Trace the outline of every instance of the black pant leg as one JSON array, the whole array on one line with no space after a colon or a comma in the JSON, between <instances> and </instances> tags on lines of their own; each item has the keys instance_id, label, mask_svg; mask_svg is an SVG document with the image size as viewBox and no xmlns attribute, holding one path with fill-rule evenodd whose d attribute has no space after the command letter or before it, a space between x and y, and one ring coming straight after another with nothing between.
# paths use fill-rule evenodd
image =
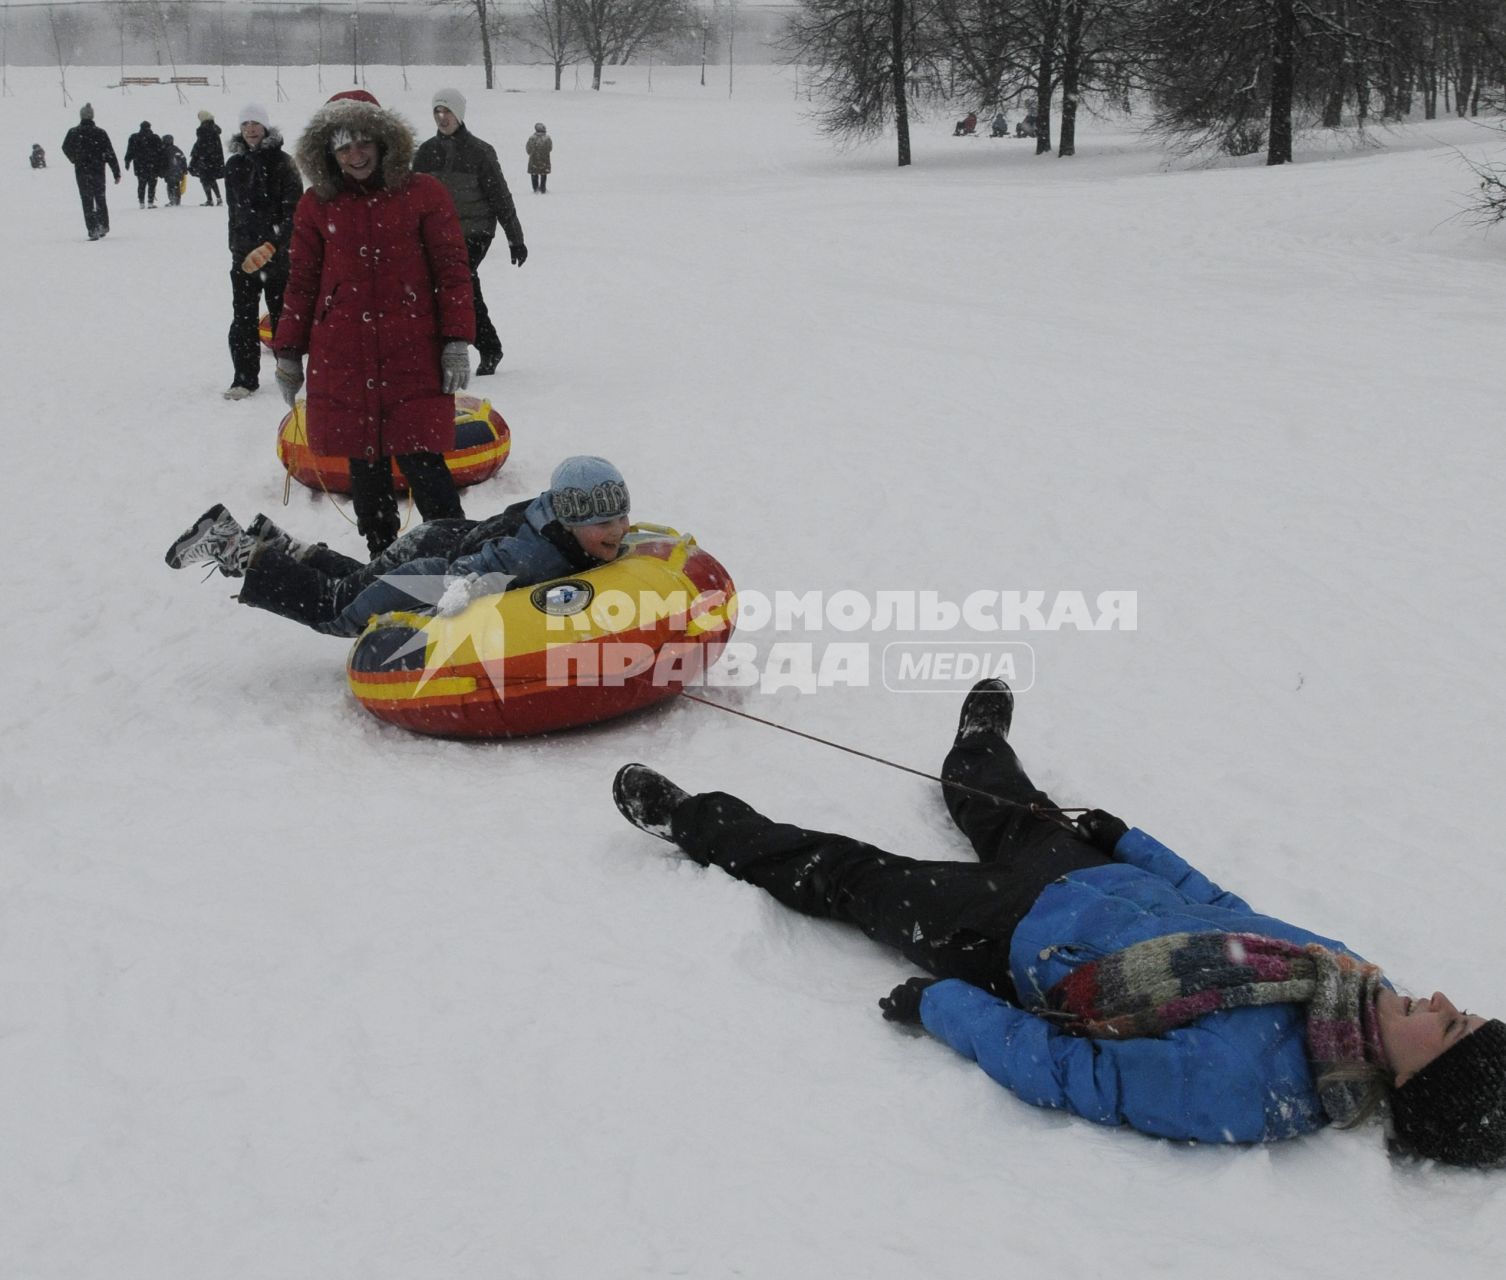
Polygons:
<instances>
[{"instance_id":1,"label":"black pant leg","mask_svg":"<svg viewBox=\"0 0 1506 1280\"><path fill-rule=\"evenodd\" d=\"M396 461L409 485L414 501L425 521L441 519L461 519L465 517L453 477L441 454L426 451L398 455Z\"/></svg>"},{"instance_id":2,"label":"black pant leg","mask_svg":"<svg viewBox=\"0 0 1506 1280\"><path fill-rule=\"evenodd\" d=\"M479 268L492 244L493 236L474 236L466 238L475 317L476 334L474 344L483 359L494 356L499 358L502 354L502 347L484 298L479 277Z\"/></svg>"},{"instance_id":3,"label":"black pant leg","mask_svg":"<svg viewBox=\"0 0 1506 1280\"><path fill-rule=\"evenodd\" d=\"M358 530L365 539L373 558L379 555L396 539L401 527L393 484L390 458L383 457L373 460L349 458L352 487L352 501L356 513Z\"/></svg>"},{"instance_id":4,"label":"black pant leg","mask_svg":"<svg viewBox=\"0 0 1506 1280\"><path fill-rule=\"evenodd\" d=\"M261 278L261 287L274 335L282 311L285 291L289 276L289 258L288 253L280 250L259 274Z\"/></svg>"},{"instance_id":5,"label":"black pant leg","mask_svg":"<svg viewBox=\"0 0 1506 1280\"><path fill-rule=\"evenodd\" d=\"M677 809L672 823L676 842L700 862L717 864L736 878L764 889L784 905L807 915L853 923L872 939L900 951L925 970L940 977L959 977L1009 998L1014 994L1008 971L1008 942L1016 924L1039 890L1032 890L1022 909L1005 881L994 869L975 863L922 861L890 853L849 837L772 822L739 799L721 792L692 796Z\"/></svg>"},{"instance_id":6,"label":"black pant leg","mask_svg":"<svg viewBox=\"0 0 1506 1280\"><path fill-rule=\"evenodd\" d=\"M233 261L230 269L233 315L228 337L228 343L235 371L233 384L253 388L259 387L261 352L259 332L259 304L262 285L258 273L242 272L239 261Z\"/></svg>"}]
</instances>

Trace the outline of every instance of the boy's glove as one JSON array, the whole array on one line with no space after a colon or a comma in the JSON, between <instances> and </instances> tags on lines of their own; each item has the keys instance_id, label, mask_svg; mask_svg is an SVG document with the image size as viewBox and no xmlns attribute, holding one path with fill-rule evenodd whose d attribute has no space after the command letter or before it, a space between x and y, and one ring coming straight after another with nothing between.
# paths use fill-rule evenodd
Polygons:
<instances>
[{"instance_id":1,"label":"boy's glove","mask_svg":"<svg viewBox=\"0 0 1506 1280\"><path fill-rule=\"evenodd\" d=\"M244 273L251 274L260 270L275 256L276 248L271 242L264 242L247 254L240 267Z\"/></svg>"},{"instance_id":2,"label":"boy's glove","mask_svg":"<svg viewBox=\"0 0 1506 1280\"><path fill-rule=\"evenodd\" d=\"M468 342L454 340L445 343L441 355L442 389L445 394L452 394L467 387L471 376Z\"/></svg>"},{"instance_id":3,"label":"boy's glove","mask_svg":"<svg viewBox=\"0 0 1506 1280\"><path fill-rule=\"evenodd\" d=\"M520 242L515 244L510 244L509 248L511 261L513 265L521 267L527 259L528 251L526 244Z\"/></svg>"},{"instance_id":4,"label":"boy's glove","mask_svg":"<svg viewBox=\"0 0 1506 1280\"><path fill-rule=\"evenodd\" d=\"M904 1024L920 1025L920 1004L923 991L938 980L932 977L916 976L894 988L890 995L879 999L878 1004L883 1011L883 1017L887 1020Z\"/></svg>"},{"instance_id":5,"label":"boy's glove","mask_svg":"<svg viewBox=\"0 0 1506 1280\"><path fill-rule=\"evenodd\" d=\"M1116 816L1100 809L1091 809L1077 818L1076 823L1080 837L1099 851L1112 856L1117 843L1129 830L1128 825Z\"/></svg>"},{"instance_id":6,"label":"boy's glove","mask_svg":"<svg viewBox=\"0 0 1506 1280\"><path fill-rule=\"evenodd\" d=\"M280 393L290 409L295 407L297 396L305 381L301 357L284 355L276 358L275 375Z\"/></svg>"}]
</instances>

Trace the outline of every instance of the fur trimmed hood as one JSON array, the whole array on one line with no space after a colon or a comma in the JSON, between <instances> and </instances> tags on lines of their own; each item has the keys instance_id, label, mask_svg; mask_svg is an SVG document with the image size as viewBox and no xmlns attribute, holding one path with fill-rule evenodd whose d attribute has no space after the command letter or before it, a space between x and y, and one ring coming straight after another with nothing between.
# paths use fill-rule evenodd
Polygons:
<instances>
[{"instance_id":1,"label":"fur trimmed hood","mask_svg":"<svg viewBox=\"0 0 1506 1280\"><path fill-rule=\"evenodd\" d=\"M315 113L297 143L295 159L319 201L328 202L345 190L345 182L334 156L330 141L337 130L344 129L371 137L380 147L380 170L386 189L396 190L405 184L411 175L416 141L411 126L399 115L382 107L368 94L369 101L336 95Z\"/></svg>"}]
</instances>

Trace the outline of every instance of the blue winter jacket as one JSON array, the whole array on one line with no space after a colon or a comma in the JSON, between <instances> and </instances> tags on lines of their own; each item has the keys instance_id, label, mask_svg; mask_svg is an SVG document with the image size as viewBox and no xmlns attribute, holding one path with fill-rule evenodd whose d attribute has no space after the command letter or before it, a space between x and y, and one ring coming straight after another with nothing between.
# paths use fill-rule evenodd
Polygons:
<instances>
[{"instance_id":1,"label":"blue winter jacket","mask_svg":"<svg viewBox=\"0 0 1506 1280\"><path fill-rule=\"evenodd\" d=\"M1215 1012L1160 1037L1119 1040L1092 1039L1064 1033L1049 1022L961 980L947 979L926 988L920 1006L925 1029L977 1063L994 1079L1034 1105L1065 1109L1101 1124L1125 1124L1155 1136L1213 1142L1272 1141L1311 1132L1326 1124L1307 1057L1304 1006L1283 1004ZM1113 864L1072 872L1048 886L1012 935L1009 967L1021 1001L1040 1007L1045 992L1078 965L1146 939L1182 931L1237 930L1348 951L1343 944L1254 911L1240 898L1219 888L1172 851L1139 829L1131 829L1116 845Z\"/></svg>"}]
</instances>

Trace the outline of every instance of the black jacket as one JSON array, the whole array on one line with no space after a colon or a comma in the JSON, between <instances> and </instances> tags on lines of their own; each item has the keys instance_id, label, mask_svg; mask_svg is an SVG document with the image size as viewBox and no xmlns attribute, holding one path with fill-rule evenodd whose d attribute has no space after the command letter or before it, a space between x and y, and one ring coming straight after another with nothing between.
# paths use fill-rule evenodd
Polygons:
<instances>
[{"instance_id":1,"label":"black jacket","mask_svg":"<svg viewBox=\"0 0 1506 1280\"><path fill-rule=\"evenodd\" d=\"M264 242L272 242L281 257L287 254L292 234L294 210L303 192L303 180L291 157L284 152L282 135L274 129L268 132L260 145L252 151L238 134L231 142L231 157L225 162L224 193L228 216L229 247L234 257L241 258Z\"/></svg>"},{"instance_id":2,"label":"black jacket","mask_svg":"<svg viewBox=\"0 0 1506 1280\"><path fill-rule=\"evenodd\" d=\"M510 246L523 243L524 237L514 203L493 147L473 135L461 124L450 137L437 134L418 146L412 165L414 172L428 173L438 178L451 193L466 238L492 237L499 222Z\"/></svg>"},{"instance_id":3,"label":"black jacket","mask_svg":"<svg viewBox=\"0 0 1506 1280\"><path fill-rule=\"evenodd\" d=\"M211 119L200 123L196 132L196 139L189 155L189 174L201 178L218 179L225 174L225 163L220 126Z\"/></svg>"},{"instance_id":4,"label":"black jacket","mask_svg":"<svg viewBox=\"0 0 1506 1280\"><path fill-rule=\"evenodd\" d=\"M85 120L68 131L62 144L63 153L80 172L102 175L106 165L112 170L115 178L119 181L121 169L112 143L107 133L91 120Z\"/></svg>"},{"instance_id":5,"label":"black jacket","mask_svg":"<svg viewBox=\"0 0 1506 1280\"><path fill-rule=\"evenodd\" d=\"M129 136L124 156L125 169L134 168L138 178L162 177L164 153L160 137L148 128L143 128Z\"/></svg>"}]
</instances>

